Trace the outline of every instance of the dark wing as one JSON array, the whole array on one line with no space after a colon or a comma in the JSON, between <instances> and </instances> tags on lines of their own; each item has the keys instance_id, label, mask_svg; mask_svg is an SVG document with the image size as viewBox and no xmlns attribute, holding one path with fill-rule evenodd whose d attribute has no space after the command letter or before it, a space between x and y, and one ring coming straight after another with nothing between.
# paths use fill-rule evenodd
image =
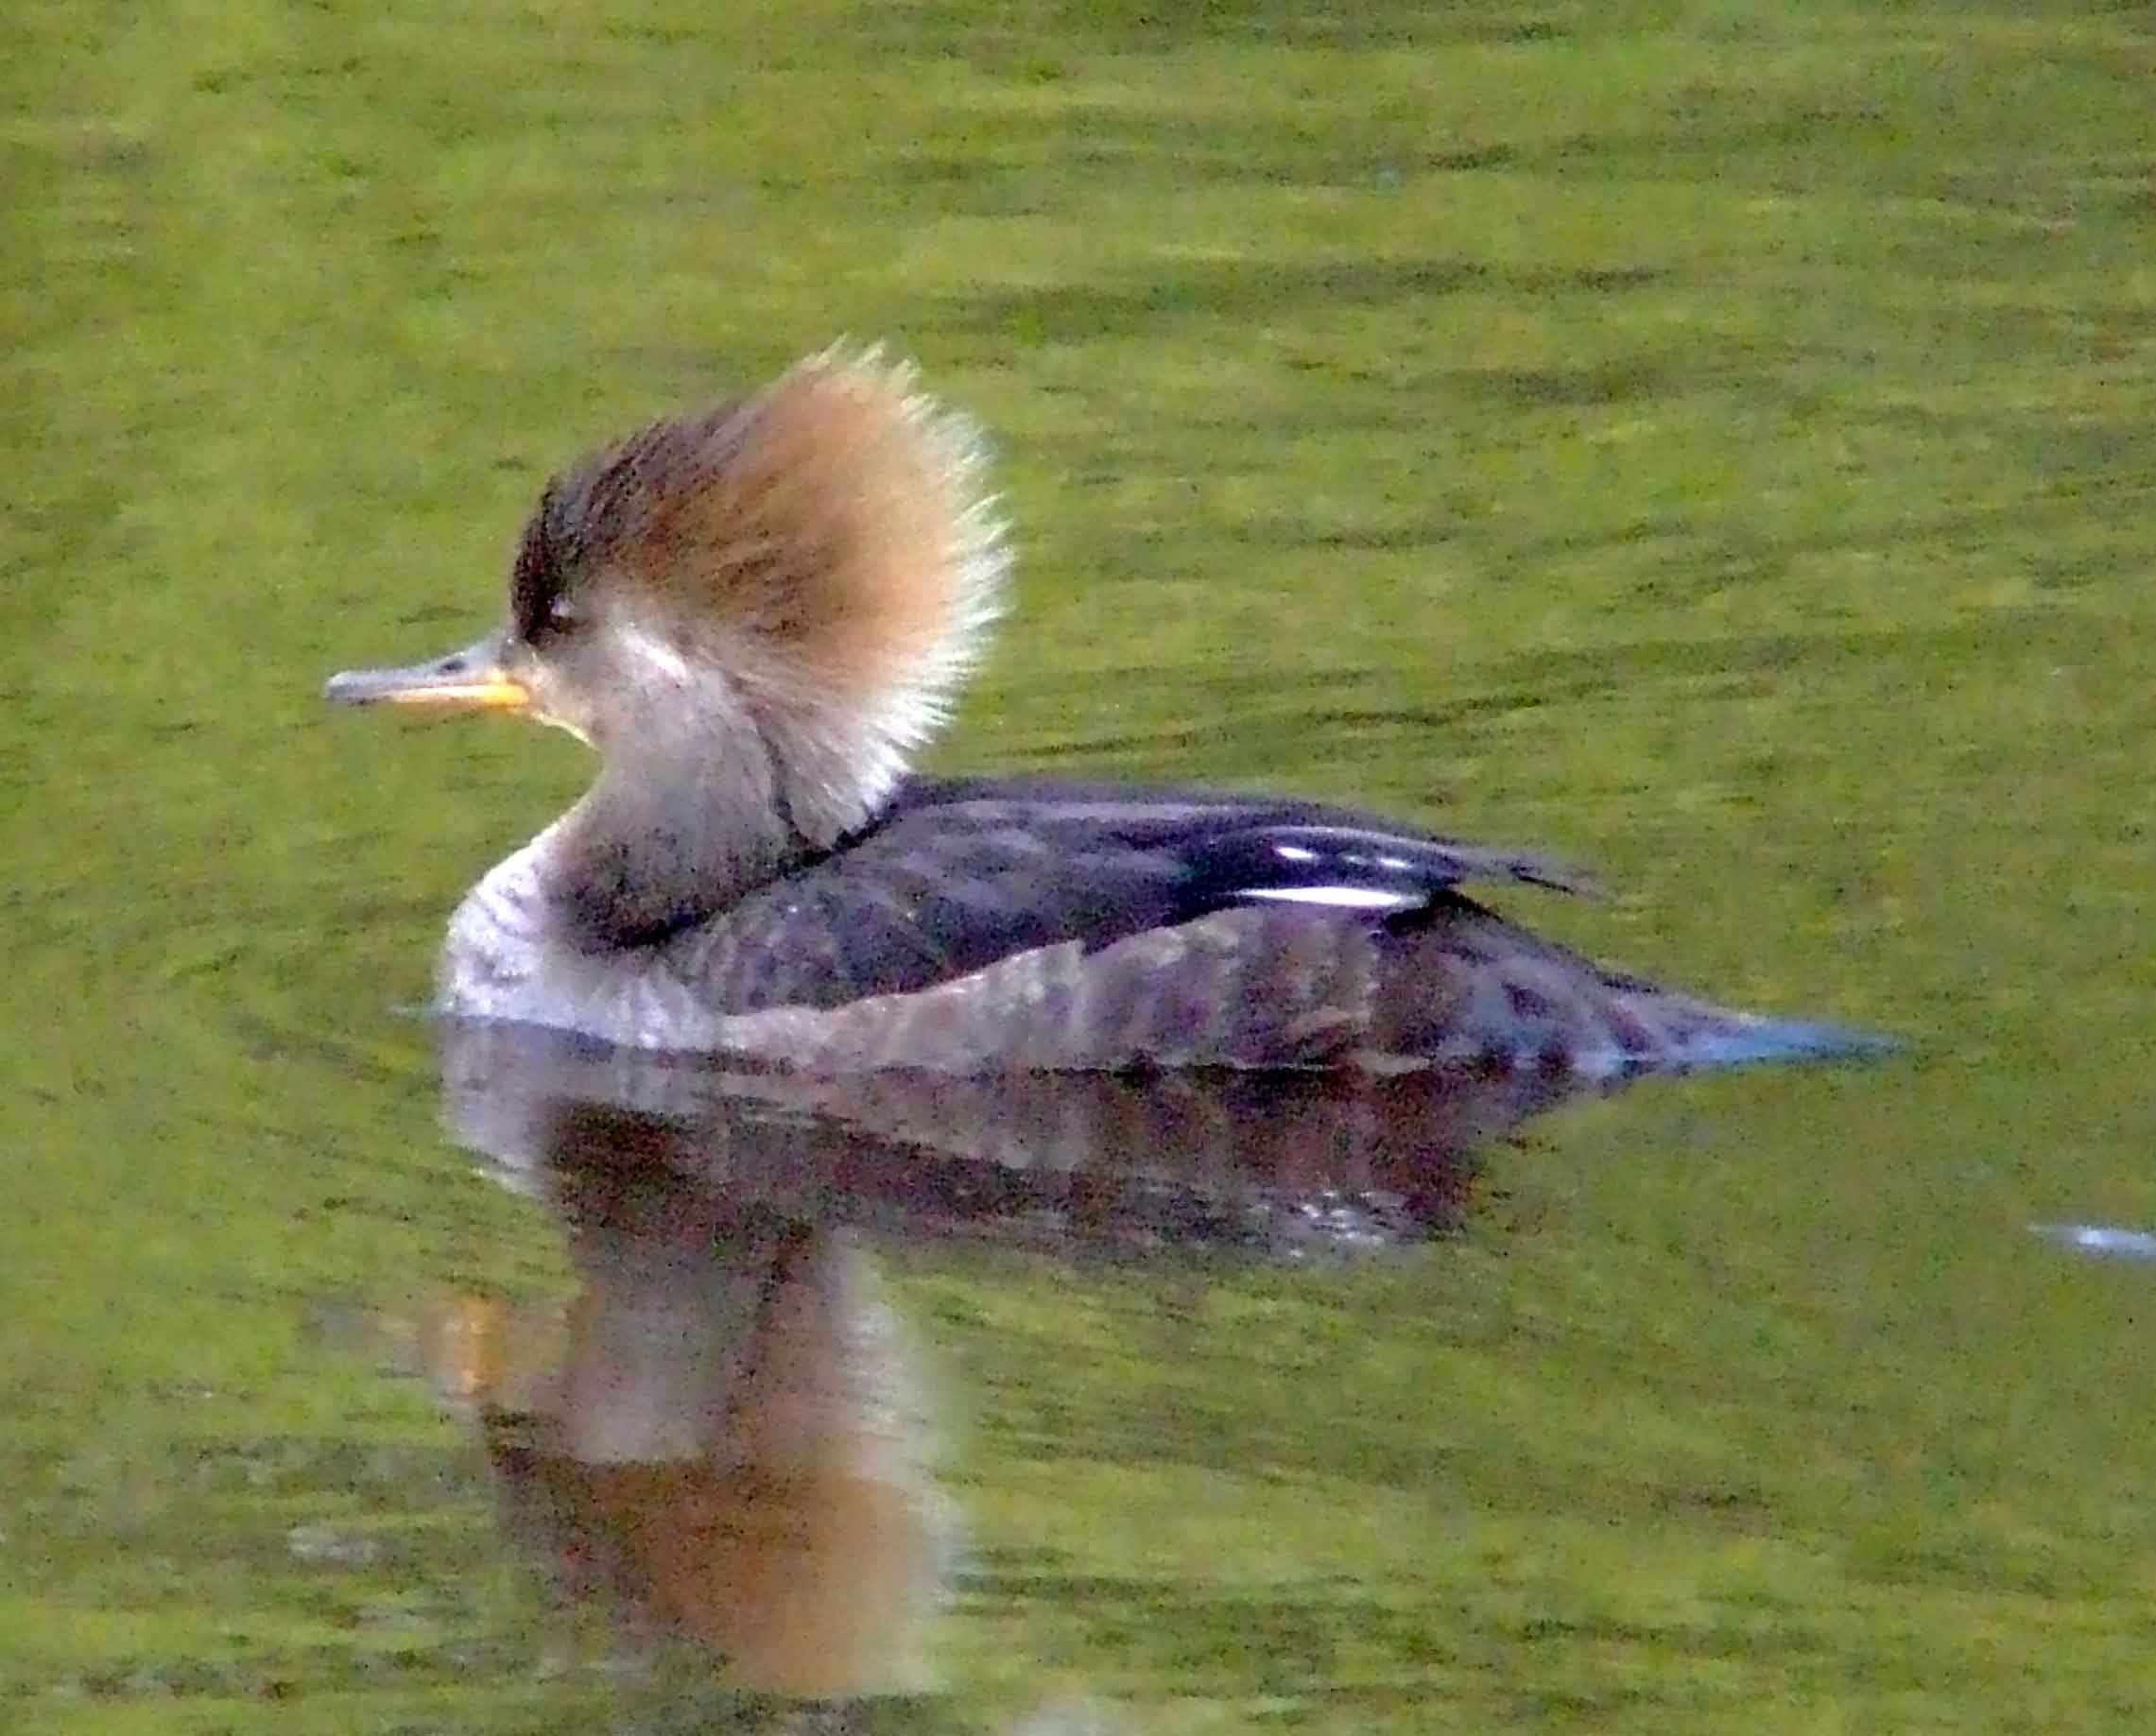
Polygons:
<instances>
[{"instance_id":1,"label":"dark wing","mask_svg":"<svg viewBox=\"0 0 2156 1736\"><path fill-rule=\"evenodd\" d=\"M1286 902L1332 908L1375 925L1462 901L1454 890L1464 881L1502 879L1576 890L1582 883L1538 856L1463 845L1328 804L1225 796L1213 792L1020 781L909 779L875 824L825 856L749 897L718 921L669 942L670 961L720 1009L741 1013L787 1004L830 1007L866 996L917 991L984 968L1016 953L1075 940L1091 951L1148 929L1174 926L1235 904Z\"/></svg>"},{"instance_id":2,"label":"dark wing","mask_svg":"<svg viewBox=\"0 0 2156 1736\"><path fill-rule=\"evenodd\" d=\"M1469 880L1511 880L1574 892L1589 890L1587 882L1537 856L1348 824L1263 822L1236 828L1195 843L1186 855L1195 915L1229 904L1260 901L1286 902L1393 916L1426 907L1436 895Z\"/></svg>"}]
</instances>

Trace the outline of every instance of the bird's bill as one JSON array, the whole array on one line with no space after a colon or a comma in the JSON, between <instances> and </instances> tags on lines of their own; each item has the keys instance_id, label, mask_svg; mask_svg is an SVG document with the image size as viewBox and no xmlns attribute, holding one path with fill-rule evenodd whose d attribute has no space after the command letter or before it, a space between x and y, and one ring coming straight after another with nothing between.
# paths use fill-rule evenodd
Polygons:
<instances>
[{"instance_id":1,"label":"bird's bill","mask_svg":"<svg viewBox=\"0 0 2156 1736\"><path fill-rule=\"evenodd\" d=\"M531 690L506 667L504 636L497 631L464 649L434 661L406 666L346 671L331 677L322 695L330 703L358 706L391 704L455 709L529 711L533 705Z\"/></svg>"}]
</instances>

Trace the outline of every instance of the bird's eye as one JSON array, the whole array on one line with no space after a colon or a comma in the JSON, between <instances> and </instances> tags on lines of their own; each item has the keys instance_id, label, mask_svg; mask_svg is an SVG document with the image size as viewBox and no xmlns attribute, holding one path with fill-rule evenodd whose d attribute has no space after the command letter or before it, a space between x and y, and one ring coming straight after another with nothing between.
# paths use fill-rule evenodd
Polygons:
<instances>
[{"instance_id":1,"label":"bird's eye","mask_svg":"<svg viewBox=\"0 0 2156 1736\"><path fill-rule=\"evenodd\" d=\"M543 619L543 627L550 632L568 632L582 625L583 616L576 603L565 594L558 594L548 603Z\"/></svg>"}]
</instances>

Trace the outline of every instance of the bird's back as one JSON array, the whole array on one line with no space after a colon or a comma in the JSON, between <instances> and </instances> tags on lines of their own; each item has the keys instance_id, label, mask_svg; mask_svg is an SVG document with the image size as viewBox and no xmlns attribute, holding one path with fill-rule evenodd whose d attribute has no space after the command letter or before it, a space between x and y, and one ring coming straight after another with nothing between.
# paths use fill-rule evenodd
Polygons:
<instances>
[{"instance_id":1,"label":"bird's back","mask_svg":"<svg viewBox=\"0 0 2156 1736\"><path fill-rule=\"evenodd\" d=\"M716 1019L722 1045L813 1067L914 1066L970 1072L1022 1067L1524 1065L1597 1074L1840 1052L1856 1040L1827 1026L1767 1020L1660 989L1538 938L1465 895L1465 882L1508 880L1569 889L1578 883L1538 856L1469 846L1325 804L1130 786L911 779L872 828L664 946L666 975Z\"/></svg>"}]
</instances>

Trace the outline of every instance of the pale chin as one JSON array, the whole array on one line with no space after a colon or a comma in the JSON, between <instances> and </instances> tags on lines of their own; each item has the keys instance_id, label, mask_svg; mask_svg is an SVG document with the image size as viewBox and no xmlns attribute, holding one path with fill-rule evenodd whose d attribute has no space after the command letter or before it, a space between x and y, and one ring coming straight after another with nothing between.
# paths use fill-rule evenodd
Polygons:
<instances>
[{"instance_id":1,"label":"pale chin","mask_svg":"<svg viewBox=\"0 0 2156 1736\"><path fill-rule=\"evenodd\" d=\"M595 745L586 730L576 724L552 713L535 709L532 713L536 721L568 734L588 748L594 748Z\"/></svg>"}]
</instances>

